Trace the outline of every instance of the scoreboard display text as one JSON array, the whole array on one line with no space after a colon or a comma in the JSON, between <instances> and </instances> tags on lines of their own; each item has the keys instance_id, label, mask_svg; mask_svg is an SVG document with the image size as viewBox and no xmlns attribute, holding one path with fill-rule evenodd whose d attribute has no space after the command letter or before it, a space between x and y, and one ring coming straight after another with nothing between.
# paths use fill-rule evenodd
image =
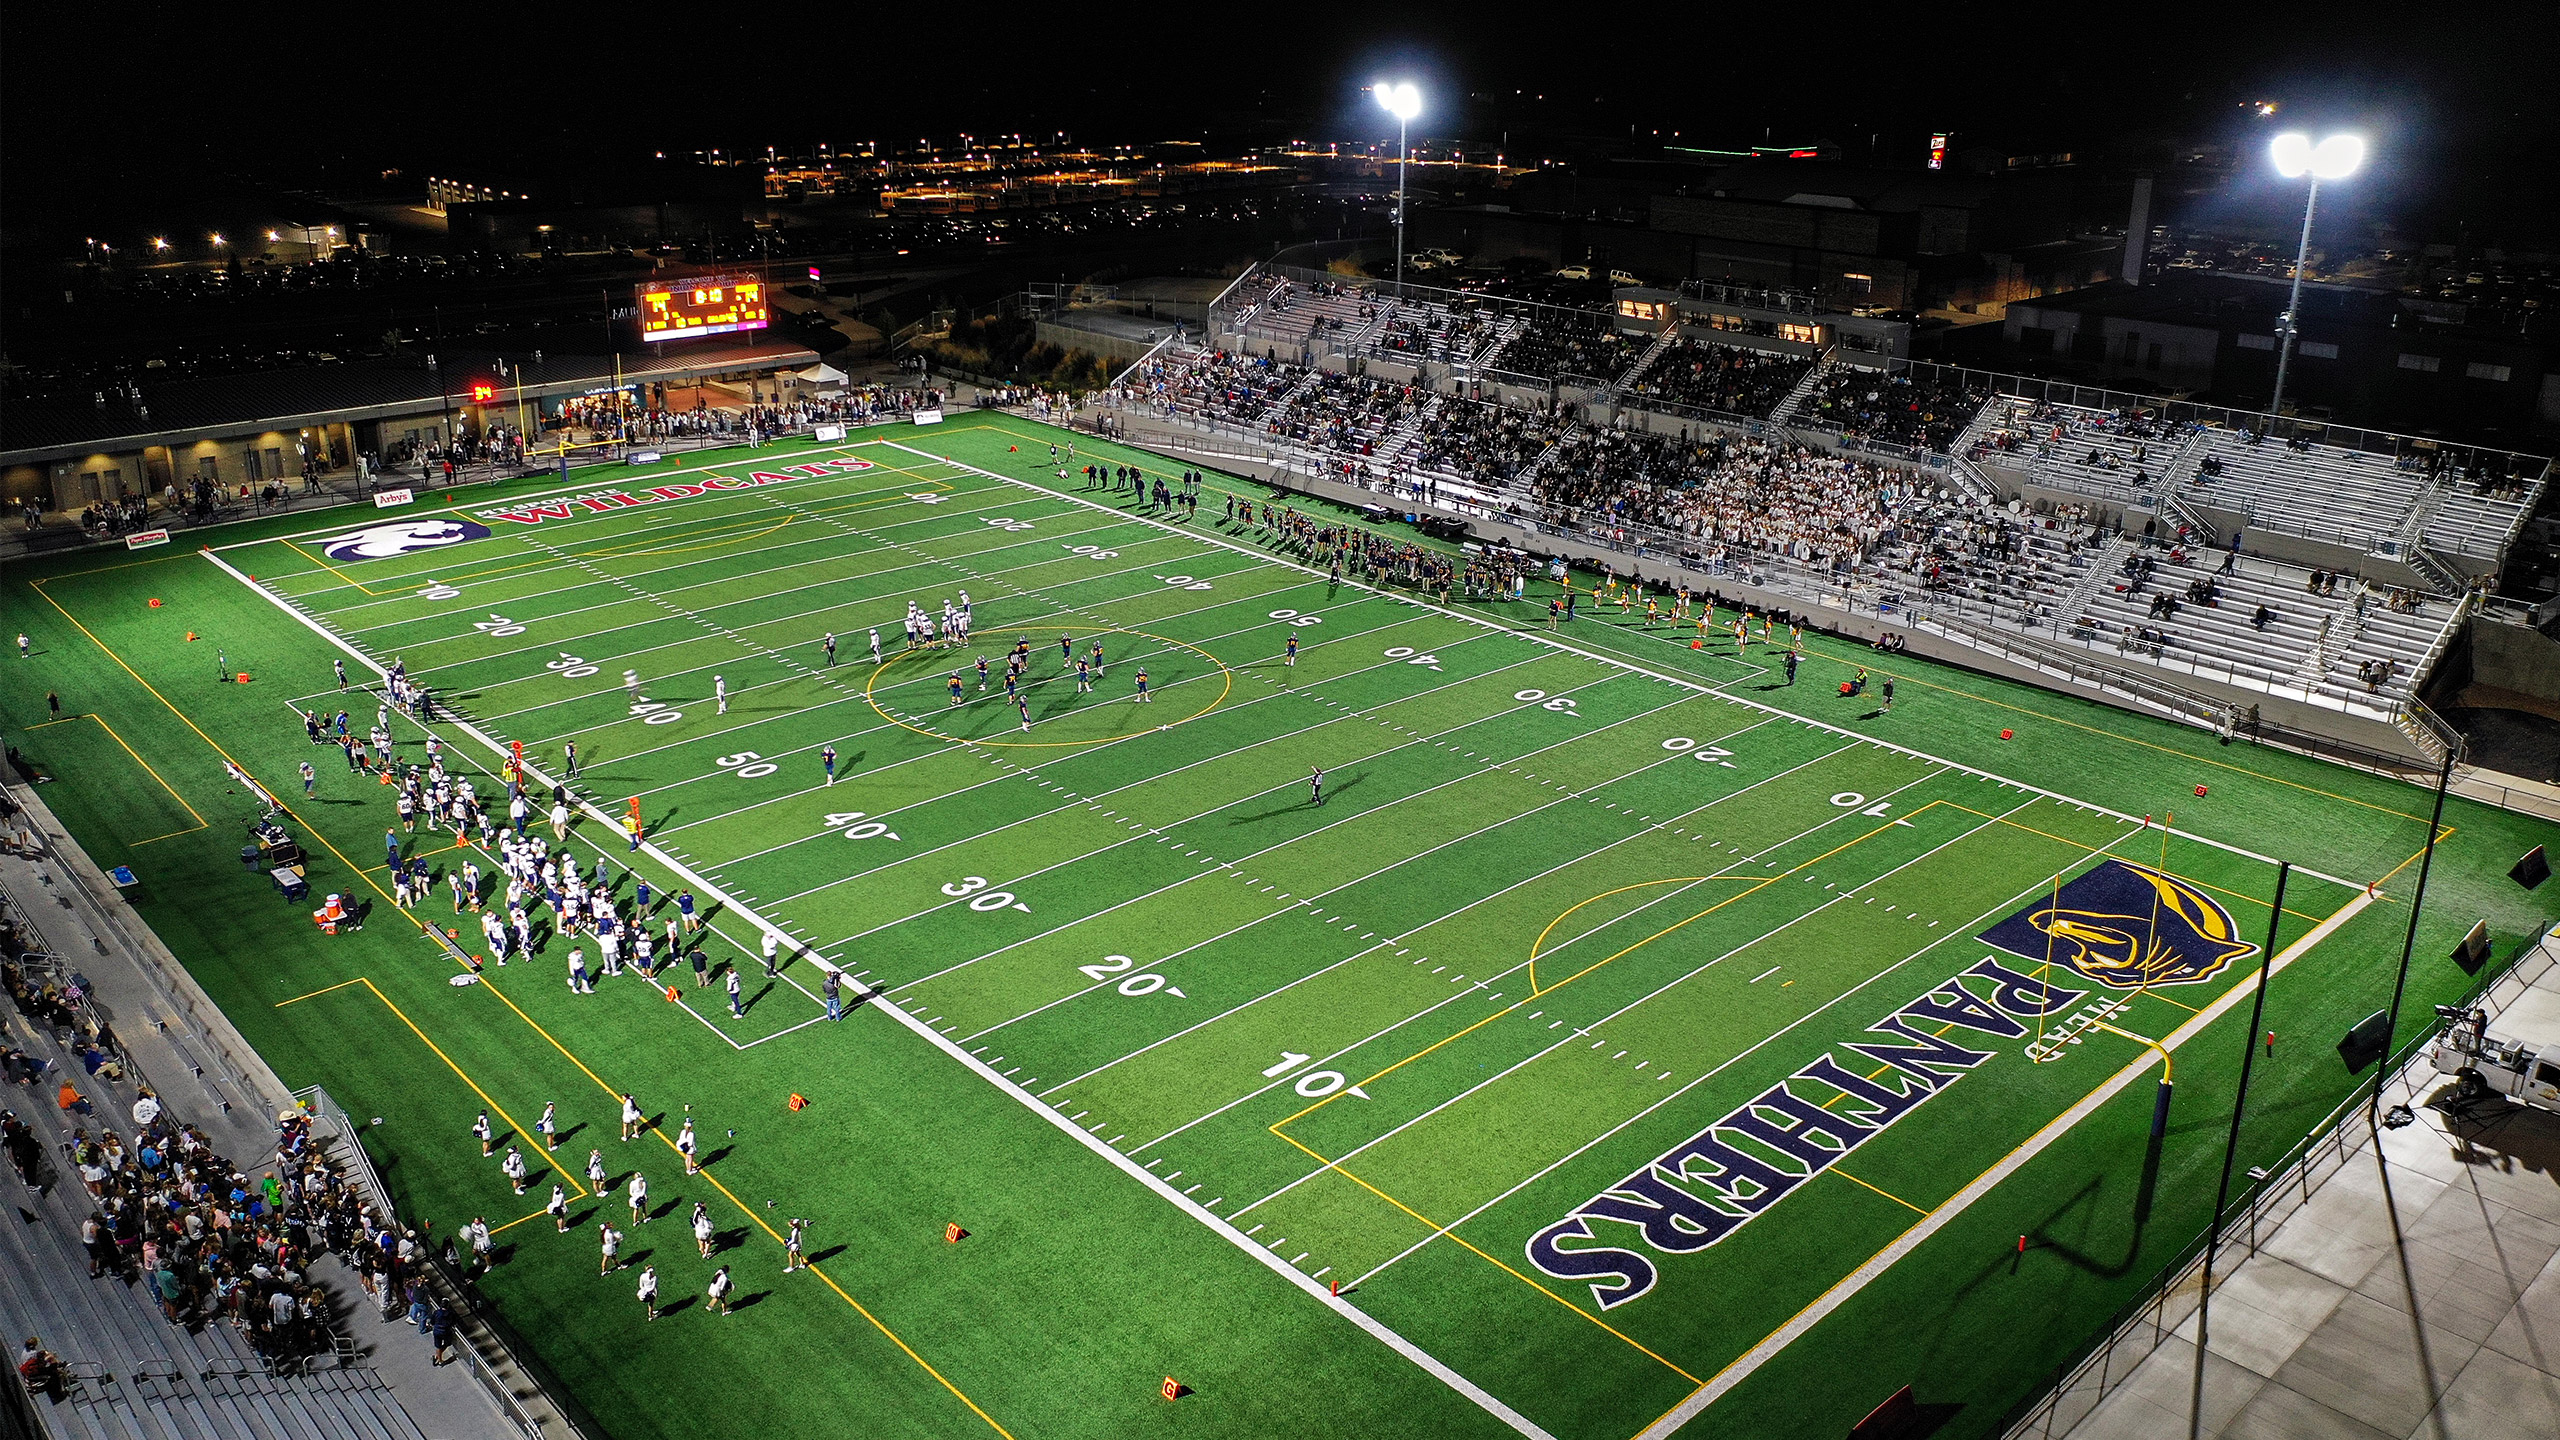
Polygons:
<instances>
[{"instance_id":1,"label":"scoreboard display text","mask_svg":"<svg viewBox=\"0 0 2560 1440\"><path fill-rule=\"evenodd\" d=\"M664 341L766 328L771 323L763 280L745 276L709 276L680 281L643 283L636 290L642 338L647 341Z\"/></svg>"}]
</instances>

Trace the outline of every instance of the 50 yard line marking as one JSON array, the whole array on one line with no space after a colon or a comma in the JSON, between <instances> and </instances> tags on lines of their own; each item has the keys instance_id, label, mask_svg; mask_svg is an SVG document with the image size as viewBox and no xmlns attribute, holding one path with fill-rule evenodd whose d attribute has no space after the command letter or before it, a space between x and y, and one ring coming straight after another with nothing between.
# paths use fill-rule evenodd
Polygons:
<instances>
[{"instance_id":1,"label":"50 yard line marking","mask_svg":"<svg viewBox=\"0 0 2560 1440\"><path fill-rule=\"evenodd\" d=\"M1386 598L1509 634L1599 663L1614 666L1707 696L1882 749L1924 760L1985 780L2131 823L2136 817L1973 766L1721 691L1696 679L1651 669L1627 657L1589 651L1534 629L1519 629L1484 617L1346 578L1342 585L1371 590ZM1110 507L947 457L937 456L897 441L884 439L878 443L1015 486L1116 514ZM1199 542L1244 553L1321 579L1325 572L1278 555L1265 556L1220 534L1179 530L1150 516L1128 515L1131 520L1158 526L1175 534L1192 534ZM2277 863L2274 858L2198 834L2172 830L2178 837L2269 865ZM2348 888L2357 888L2354 883L2296 864L2295 871Z\"/></svg>"}]
</instances>

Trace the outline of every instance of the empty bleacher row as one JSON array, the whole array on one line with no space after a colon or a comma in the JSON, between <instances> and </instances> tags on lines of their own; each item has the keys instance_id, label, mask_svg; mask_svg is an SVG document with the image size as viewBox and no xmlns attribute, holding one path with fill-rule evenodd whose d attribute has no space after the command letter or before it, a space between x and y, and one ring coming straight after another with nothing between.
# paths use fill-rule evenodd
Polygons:
<instances>
[{"instance_id":1,"label":"empty bleacher row","mask_svg":"<svg viewBox=\"0 0 2560 1440\"><path fill-rule=\"evenodd\" d=\"M2039 483L2123 502L2162 495L2244 516L2261 528L2358 549L2379 550L2418 522L2416 539L2430 549L2485 564L2498 558L2535 501L2539 477L2470 473L2441 448L2402 458L2305 440L2286 440L2214 425L2005 396L1994 400L1974 426L1967 459L2015 467Z\"/></svg>"},{"instance_id":2,"label":"empty bleacher row","mask_svg":"<svg viewBox=\"0 0 2560 1440\"><path fill-rule=\"evenodd\" d=\"M1639 409L1662 403L1756 419L1766 419L1814 365L1812 356L1791 355L1683 338L1662 349L1641 371L1621 386L1620 404Z\"/></svg>"}]
</instances>

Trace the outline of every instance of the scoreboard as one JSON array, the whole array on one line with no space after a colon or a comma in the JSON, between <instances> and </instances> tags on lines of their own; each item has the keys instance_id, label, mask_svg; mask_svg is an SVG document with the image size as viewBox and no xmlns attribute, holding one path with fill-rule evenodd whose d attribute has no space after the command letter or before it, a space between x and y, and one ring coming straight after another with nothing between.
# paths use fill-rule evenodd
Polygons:
<instances>
[{"instance_id":1,"label":"scoreboard","mask_svg":"<svg viewBox=\"0 0 2560 1440\"><path fill-rule=\"evenodd\" d=\"M703 276L679 281L642 283L635 291L643 341L664 341L767 328L771 319L763 280L750 276Z\"/></svg>"}]
</instances>

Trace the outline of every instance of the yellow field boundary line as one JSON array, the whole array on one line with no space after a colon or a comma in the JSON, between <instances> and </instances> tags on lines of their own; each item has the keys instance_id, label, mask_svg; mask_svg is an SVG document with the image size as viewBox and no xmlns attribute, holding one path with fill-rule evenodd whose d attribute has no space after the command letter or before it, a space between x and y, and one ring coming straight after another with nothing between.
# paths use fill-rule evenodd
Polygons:
<instances>
[{"instance_id":1,"label":"yellow field boundary line","mask_svg":"<svg viewBox=\"0 0 2560 1440\"><path fill-rule=\"evenodd\" d=\"M275 1003L275 1008L284 1008L359 985L363 986L414 1034L519 1138L532 1139L535 1133L518 1122L368 977L359 977ZM590 1198L592 1194L565 1165L545 1161L580 1199Z\"/></svg>"},{"instance_id":2,"label":"yellow field boundary line","mask_svg":"<svg viewBox=\"0 0 2560 1440\"><path fill-rule=\"evenodd\" d=\"M209 822L103 718L93 713L84 713L25 727L31 731L83 719L94 721L175 800L198 822L191 828L130 842L135 847L209 828Z\"/></svg>"}]
</instances>

